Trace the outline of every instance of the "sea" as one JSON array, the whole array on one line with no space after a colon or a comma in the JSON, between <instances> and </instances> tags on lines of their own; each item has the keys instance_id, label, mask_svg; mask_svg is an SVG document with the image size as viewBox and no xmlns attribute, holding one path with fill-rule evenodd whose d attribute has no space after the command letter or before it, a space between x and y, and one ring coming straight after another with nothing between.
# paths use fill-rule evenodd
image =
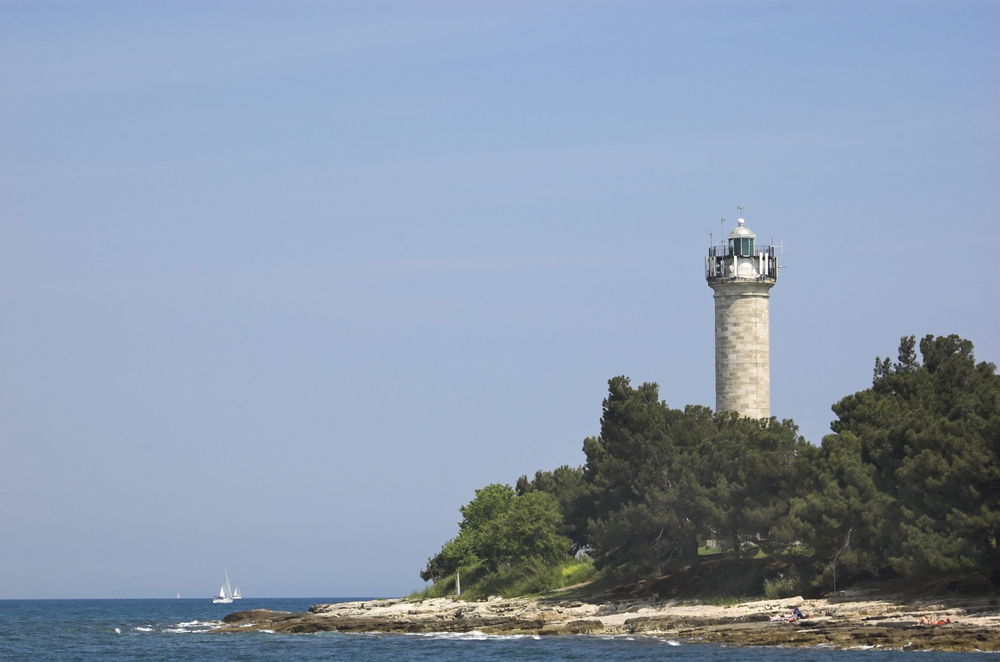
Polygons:
<instances>
[{"instance_id":1,"label":"sea","mask_svg":"<svg viewBox=\"0 0 1000 662\"><path fill-rule=\"evenodd\" d=\"M738 648L651 636L508 636L477 634L359 634L325 633L291 635L254 631L223 633L216 631L223 616L233 611L258 608L300 612L315 604L347 601L343 598L245 599L233 604L214 604L208 599L52 600L0 600L0 660L63 661L118 660L223 661L294 661L339 660L366 662L440 661L444 662L519 661L557 662L590 660L639 662L667 660L677 662L735 661L846 662L853 659L868 662L915 660L934 662L947 660L998 659L996 653L983 655L939 652L915 652L873 649L835 650L816 648Z\"/></svg>"}]
</instances>

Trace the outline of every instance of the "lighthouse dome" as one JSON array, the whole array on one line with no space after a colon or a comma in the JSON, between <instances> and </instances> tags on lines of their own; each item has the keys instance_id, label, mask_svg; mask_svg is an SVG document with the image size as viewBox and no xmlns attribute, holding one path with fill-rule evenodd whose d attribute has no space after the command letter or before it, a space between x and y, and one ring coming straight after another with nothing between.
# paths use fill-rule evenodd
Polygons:
<instances>
[{"instance_id":1,"label":"lighthouse dome","mask_svg":"<svg viewBox=\"0 0 1000 662\"><path fill-rule=\"evenodd\" d=\"M739 218L737 227L728 235L728 238L755 238L756 236L750 229L745 226L745 221L743 218Z\"/></svg>"},{"instance_id":2,"label":"lighthouse dome","mask_svg":"<svg viewBox=\"0 0 1000 662\"><path fill-rule=\"evenodd\" d=\"M744 219L740 218L738 221L738 225L728 236L728 246L730 255L737 255L747 257L752 257L755 253L755 235L750 229L746 227Z\"/></svg>"}]
</instances>

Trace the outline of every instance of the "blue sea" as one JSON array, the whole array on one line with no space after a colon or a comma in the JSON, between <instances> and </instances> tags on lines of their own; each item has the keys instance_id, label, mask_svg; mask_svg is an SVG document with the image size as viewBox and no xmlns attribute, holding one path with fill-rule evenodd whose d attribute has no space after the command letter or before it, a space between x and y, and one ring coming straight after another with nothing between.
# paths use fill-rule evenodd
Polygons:
<instances>
[{"instance_id":1,"label":"blue sea","mask_svg":"<svg viewBox=\"0 0 1000 662\"><path fill-rule=\"evenodd\" d=\"M314 604L344 601L343 599L313 598L309 599L245 599L233 605L216 605L205 599L115 600L0 600L0 660L62 661L105 660L239 661L244 660L306 661L321 660L389 661L428 660L448 662L532 660L542 662L604 660L700 662L733 661L844 662L857 659L873 662L888 660L917 660L930 662L977 659L983 657L969 654L866 650L838 651L818 649L740 648L686 642L661 637L589 636L532 637L528 636L361 634L328 633L288 635L263 632L213 633L213 626L228 612L257 608L302 612Z\"/></svg>"}]
</instances>

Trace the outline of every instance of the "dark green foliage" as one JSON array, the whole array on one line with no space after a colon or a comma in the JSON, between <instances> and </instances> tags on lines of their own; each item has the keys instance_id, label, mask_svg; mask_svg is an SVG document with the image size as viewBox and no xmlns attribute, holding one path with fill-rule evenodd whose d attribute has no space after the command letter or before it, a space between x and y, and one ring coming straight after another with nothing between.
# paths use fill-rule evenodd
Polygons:
<instances>
[{"instance_id":1,"label":"dark green foliage","mask_svg":"<svg viewBox=\"0 0 1000 662\"><path fill-rule=\"evenodd\" d=\"M674 513L658 504L630 503L591 523L591 540L593 547L591 551L599 568L609 567L617 577L625 579L655 575L681 551L681 542L677 533L681 526Z\"/></svg>"},{"instance_id":2,"label":"dark green foliage","mask_svg":"<svg viewBox=\"0 0 1000 662\"><path fill-rule=\"evenodd\" d=\"M976 570L990 571L998 566L997 539L1000 528L1000 382L991 363L975 363L972 344L954 335L945 337L926 336L919 342L922 364L916 360L914 337L902 338L897 363L877 359L872 388L844 398L832 408L839 418L831 425L836 435L830 439L828 455L856 446L869 482L877 489L876 516L868 518L886 528L887 537L866 536L868 544L881 551L894 569L908 575ZM851 519L860 517L856 507ZM846 485L843 479L838 479L838 486Z\"/></svg>"},{"instance_id":3,"label":"dark green foliage","mask_svg":"<svg viewBox=\"0 0 1000 662\"><path fill-rule=\"evenodd\" d=\"M587 457L584 474L594 491L594 518L590 525L592 554L599 568L612 567L622 574L653 574L672 559L682 557L697 562L697 524L709 506L706 492L696 478L703 467L697 452L692 452L704 438L707 421L711 421L711 411L698 407L689 408L684 413L669 409L658 397L658 385L649 383L633 389L625 376L609 379L609 394L604 403L600 437L585 439L584 450ZM670 435L676 429L684 428L686 434Z\"/></svg>"},{"instance_id":4,"label":"dark green foliage","mask_svg":"<svg viewBox=\"0 0 1000 662\"><path fill-rule=\"evenodd\" d=\"M790 544L793 539L787 519L789 500L802 481L813 449L799 436L793 422L759 421L728 414L713 415L708 408L691 406L675 411L659 400L657 384L645 384L634 390L624 376L609 381L609 397L605 400L600 437L587 439L583 448L588 458L584 473L595 489L595 518L590 527L594 558L599 567L615 567L620 575L651 574L664 571L671 562L697 563L698 538L726 538L738 554L743 541L772 550Z\"/></svg>"},{"instance_id":5,"label":"dark green foliage","mask_svg":"<svg viewBox=\"0 0 1000 662\"><path fill-rule=\"evenodd\" d=\"M712 453L706 482L710 487L711 509L708 524L714 531L731 540L737 556L742 542L750 542L770 553L782 549L794 540L787 518L791 498L800 490L815 449L797 434L797 428L792 421L759 421L730 414L715 417L716 436L707 452Z\"/></svg>"},{"instance_id":6,"label":"dark green foliage","mask_svg":"<svg viewBox=\"0 0 1000 662\"><path fill-rule=\"evenodd\" d=\"M790 525L801 541L810 547L821 564L839 564L842 576L855 576L863 570L875 575L886 563L884 553L890 543L890 528L888 524L890 500L876 488L874 480L875 468L862 460L860 440L847 431L844 435L826 437L806 481L802 496L791 500Z\"/></svg>"},{"instance_id":7,"label":"dark green foliage","mask_svg":"<svg viewBox=\"0 0 1000 662\"><path fill-rule=\"evenodd\" d=\"M598 436L584 440L585 465L520 477L515 488L495 484L476 491L476 498L463 508L459 534L429 561L421 577L436 580L434 592L453 585L456 570L479 591L539 591L573 581L556 570L572 566L588 577L595 567L622 580L659 577L646 586L687 584L713 594L765 591L774 596L798 592L810 583L818 590L886 572L915 576L978 571L1000 582L1000 380L992 364L975 363L971 343L956 336L925 337L918 344L913 336L901 339L897 361L876 358L873 387L846 397L832 407L838 417L819 449L804 442L792 420L755 420L698 406L672 409L660 400L655 382L633 388L626 376L610 379ZM700 560L699 544L720 540L729 551ZM594 560L576 564L569 555L584 551Z\"/></svg>"}]
</instances>

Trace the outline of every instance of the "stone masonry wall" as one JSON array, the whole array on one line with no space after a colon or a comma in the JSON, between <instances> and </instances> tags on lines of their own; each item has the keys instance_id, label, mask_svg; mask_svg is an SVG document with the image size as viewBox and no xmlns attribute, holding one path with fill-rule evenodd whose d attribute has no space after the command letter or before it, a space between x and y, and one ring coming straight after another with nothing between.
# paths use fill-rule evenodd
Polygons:
<instances>
[{"instance_id":1,"label":"stone masonry wall","mask_svg":"<svg viewBox=\"0 0 1000 662\"><path fill-rule=\"evenodd\" d=\"M752 418L768 418L770 413L769 350L769 291L773 283L729 281L711 284L715 292L716 386L716 411L733 411Z\"/></svg>"}]
</instances>

